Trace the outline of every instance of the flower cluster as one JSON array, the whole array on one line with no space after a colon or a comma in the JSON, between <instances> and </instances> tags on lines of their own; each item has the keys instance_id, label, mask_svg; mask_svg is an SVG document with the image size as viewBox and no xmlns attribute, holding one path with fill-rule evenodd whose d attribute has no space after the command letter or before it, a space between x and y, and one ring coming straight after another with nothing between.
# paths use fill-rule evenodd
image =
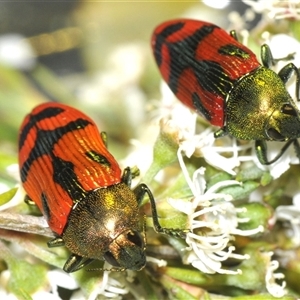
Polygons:
<instances>
[{"instance_id":1,"label":"flower cluster","mask_svg":"<svg viewBox=\"0 0 300 300\"><path fill-rule=\"evenodd\" d=\"M299 19L300 15L300 2L297 0L286 1L280 0L260 0L256 1L250 0L242 0L244 3L252 7L253 10L257 13L264 14L268 16L271 20L274 19L285 19L290 18L295 19Z\"/></svg>"},{"instance_id":2,"label":"flower cluster","mask_svg":"<svg viewBox=\"0 0 300 300\"><path fill-rule=\"evenodd\" d=\"M205 168L201 167L195 171L191 179L183 158L183 156L190 157L196 153L204 158L207 163L230 174L235 175L234 168L239 166L241 162L246 161L256 162L256 157L254 153L247 156L239 156L238 152L249 148L249 145L239 147L234 140L231 140L232 145L219 147L213 146L215 139L211 139L212 131L210 128L205 130L198 135L194 132L195 127L190 124L196 121L193 114L187 111L184 114L181 108L181 117L177 119L176 106L179 104L174 104L174 116L171 112L169 119L162 124L162 129L173 133L177 131L176 135L179 141L178 158L181 170L184 175L192 195L192 200L168 198L169 204L177 210L187 215L190 232L187 235L186 242L188 246L184 250L183 262L191 265L204 273L211 274L215 273L226 274L240 274L242 270L224 269L221 265L229 259L243 260L249 259L249 255L235 253L235 246L233 245L235 236L254 236L264 231L264 227L261 225L256 228L245 230L239 229L239 225L247 223L250 218L240 218L239 214L246 209L242 207L235 207L232 196L218 191L225 187L236 186L240 186L241 182L234 180L225 180L217 183L208 188L205 178ZM283 279L282 273L273 273L278 267L278 261L271 261L265 276L266 288L274 297L280 297L286 293L284 281L281 286L277 284L277 279ZM229 158L221 155L222 152L233 154ZM187 116L186 122L182 119Z\"/></svg>"}]
</instances>

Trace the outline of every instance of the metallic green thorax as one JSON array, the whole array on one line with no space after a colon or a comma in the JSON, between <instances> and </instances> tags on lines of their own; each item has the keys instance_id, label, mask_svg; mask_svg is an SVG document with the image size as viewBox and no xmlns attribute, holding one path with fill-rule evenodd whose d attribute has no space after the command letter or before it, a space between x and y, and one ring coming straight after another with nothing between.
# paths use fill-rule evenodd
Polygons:
<instances>
[{"instance_id":1,"label":"metallic green thorax","mask_svg":"<svg viewBox=\"0 0 300 300\"><path fill-rule=\"evenodd\" d=\"M287 91L283 82L275 72L265 67L261 67L241 78L233 87L226 100L226 125L228 133L240 139L247 140L274 140L283 141L300 137L300 111L295 105L293 100Z\"/></svg>"},{"instance_id":2,"label":"metallic green thorax","mask_svg":"<svg viewBox=\"0 0 300 300\"><path fill-rule=\"evenodd\" d=\"M139 270L145 266L146 260L143 238L140 233L142 230L142 224L140 224L138 202L134 193L124 182L104 188L100 188L90 193L89 197L75 205L69 217L68 223L64 231L63 236L64 241L67 248L77 255L91 259L105 259L114 266L134 270Z\"/></svg>"}]
</instances>

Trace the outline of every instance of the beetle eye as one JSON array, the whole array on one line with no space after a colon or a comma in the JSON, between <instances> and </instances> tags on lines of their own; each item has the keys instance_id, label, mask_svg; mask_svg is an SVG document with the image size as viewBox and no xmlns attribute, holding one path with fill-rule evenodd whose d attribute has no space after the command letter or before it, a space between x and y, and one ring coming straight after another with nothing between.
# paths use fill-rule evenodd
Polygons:
<instances>
[{"instance_id":1,"label":"beetle eye","mask_svg":"<svg viewBox=\"0 0 300 300\"><path fill-rule=\"evenodd\" d=\"M132 242L134 244L140 248L144 248L144 240L139 232L135 231L130 231L127 235L128 240Z\"/></svg>"},{"instance_id":2,"label":"beetle eye","mask_svg":"<svg viewBox=\"0 0 300 300\"><path fill-rule=\"evenodd\" d=\"M115 267L120 267L120 265L116 259L114 258L113 254L109 251L107 251L104 255L105 260L110 264Z\"/></svg>"},{"instance_id":3,"label":"beetle eye","mask_svg":"<svg viewBox=\"0 0 300 300\"><path fill-rule=\"evenodd\" d=\"M271 138L270 139L278 141L283 141L285 140L284 136L281 135L277 130L273 128L269 128L267 131L267 135Z\"/></svg>"},{"instance_id":4,"label":"beetle eye","mask_svg":"<svg viewBox=\"0 0 300 300\"><path fill-rule=\"evenodd\" d=\"M106 261L110 264L115 267L124 267L127 269L135 270L139 270L146 264L145 256L143 252L145 247L144 244L144 240L140 232L136 231L129 230L120 234L114 241L116 250L110 251L105 252L103 256Z\"/></svg>"},{"instance_id":5,"label":"beetle eye","mask_svg":"<svg viewBox=\"0 0 300 300\"><path fill-rule=\"evenodd\" d=\"M288 115L297 117L298 115L294 107L290 104L284 104L281 109L281 112Z\"/></svg>"}]
</instances>

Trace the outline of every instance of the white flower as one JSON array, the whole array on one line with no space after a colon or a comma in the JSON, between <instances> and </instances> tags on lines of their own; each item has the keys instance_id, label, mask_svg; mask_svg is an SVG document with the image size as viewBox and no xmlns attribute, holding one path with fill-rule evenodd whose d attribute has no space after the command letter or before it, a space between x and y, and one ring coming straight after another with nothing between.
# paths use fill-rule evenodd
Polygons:
<instances>
[{"instance_id":1,"label":"white flower","mask_svg":"<svg viewBox=\"0 0 300 300\"><path fill-rule=\"evenodd\" d=\"M147 262L150 262L156 264L160 269L160 267L164 267L167 266L167 261L166 261L162 259L158 259L154 257L147 256Z\"/></svg>"},{"instance_id":2,"label":"white flower","mask_svg":"<svg viewBox=\"0 0 300 300\"><path fill-rule=\"evenodd\" d=\"M260 0L256 1L250 0L242 0L244 3L252 7L254 11L261 14L261 13L265 13L270 19L274 19L274 18L278 19L287 18L299 19L300 15L300 1L298 0L288 0L290 1L282 0Z\"/></svg>"},{"instance_id":3,"label":"white flower","mask_svg":"<svg viewBox=\"0 0 300 300\"><path fill-rule=\"evenodd\" d=\"M300 195L298 192L293 198L293 205L288 205L278 206L275 211L277 219L282 221L289 222L291 227L291 232L290 230L286 233L294 244L295 246L299 246L300 244Z\"/></svg>"},{"instance_id":4,"label":"white flower","mask_svg":"<svg viewBox=\"0 0 300 300\"><path fill-rule=\"evenodd\" d=\"M110 271L105 270L101 279L102 283L99 283L99 284L90 295L88 299L88 300L92 300L96 299L98 295L103 295L107 299L122 299L121 295L124 295L128 293L128 291L120 282L115 279L110 277ZM105 265L109 265L106 262L104 266L105 268Z\"/></svg>"},{"instance_id":5,"label":"white flower","mask_svg":"<svg viewBox=\"0 0 300 300\"><path fill-rule=\"evenodd\" d=\"M31 70L35 66L36 62L35 54L29 42L22 36L18 34L8 34L0 36L0 62L5 65L16 68L22 70Z\"/></svg>"},{"instance_id":6,"label":"white flower","mask_svg":"<svg viewBox=\"0 0 300 300\"><path fill-rule=\"evenodd\" d=\"M58 287L59 286L69 290L73 290L78 289L78 285L74 278L70 276L71 275L67 273L62 270L58 269L54 269L56 270L49 271L47 274L48 279L51 287L51 290L54 296L56 296L59 300ZM37 296L36 299L38 299Z\"/></svg>"},{"instance_id":7,"label":"white flower","mask_svg":"<svg viewBox=\"0 0 300 300\"><path fill-rule=\"evenodd\" d=\"M203 157L207 163L230 174L235 175L234 168L240 165L240 161L245 159L238 156L238 151L246 148L237 146L235 139L231 139L227 137L221 138L224 145L220 146L214 146L216 141L214 137L212 128L208 128L199 134L195 134L195 135L185 140L181 141L180 148L189 158L193 155ZM220 154L225 153L232 153L232 157L226 157Z\"/></svg>"},{"instance_id":8,"label":"white flower","mask_svg":"<svg viewBox=\"0 0 300 300\"><path fill-rule=\"evenodd\" d=\"M227 270L222 268L222 262L229 258L242 259L248 259L247 255L234 254L235 247L229 244L234 239L233 234L242 235L250 235L264 231L261 226L255 229L242 231L237 228L239 222L244 222L248 220L240 220L237 216L238 211L230 201L233 198L229 195L216 192L221 188L233 185L240 185L239 181L229 180L217 183L206 191L206 183L204 177L205 168L200 168L194 173L193 180L190 179L183 161L180 148L178 154L178 158L182 169L194 197L191 202L175 199L169 199L169 203L175 208L188 215L190 231L187 235L186 242L190 246L186 248L187 252L184 262L190 263L196 268L205 273L239 274L241 270Z\"/></svg>"},{"instance_id":9,"label":"white flower","mask_svg":"<svg viewBox=\"0 0 300 300\"><path fill-rule=\"evenodd\" d=\"M278 160L269 165L262 165L259 161L255 152L253 148L253 156L254 162L260 169L269 171L274 180L278 178L283 174L289 169L291 164L298 164L299 162L299 158L297 158L293 145L290 145L289 147ZM285 142L280 142L270 141L272 142L267 142L267 156L269 161L276 157L282 148L285 144Z\"/></svg>"},{"instance_id":10,"label":"white flower","mask_svg":"<svg viewBox=\"0 0 300 300\"><path fill-rule=\"evenodd\" d=\"M272 262L271 257L273 254L273 252L268 252L264 254L269 260L269 262L266 273L265 278L266 283L266 287L268 291L273 297L276 297L280 298L284 296L288 292L285 290L286 284L285 280L284 282L283 280L281 285L280 285L275 281L277 280L281 280L284 278L284 274L280 273L274 273L275 270L278 269L279 265L278 261L273 260Z\"/></svg>"},{"instance_id":11,"label":"white flower","mask_svg":"<svg viewBox=\"0 0 300 300\"><path fill-rule=\"evenodd\" d=\"M203 3L210 7L217 9L225 9L230 3L230 1L228 0L217 0L211 1L207 0L203 0Z\"/></svg>"},{"instance_id":12,"label":"white flower","mask_svg":"<svg viewBox=\"0 0 300 300\"><path fill-rule=\"evenodd\" d=\"M178 154L178 158L181 168L194 197L193 202L188 202L178 199L168 199L171 205L189 216L189 221L191 233L187 234L186 242L189 246L187 249L187 254L184 260L205 273L215 273L238 274L240 270L234 271L222 269L222 262L229 258L246 259L247 255L234 254L235 247L230 245L234 234L239 235L251 235L263 231L262 227L247 231L238 230L238 223L245 222L249 220L242 220L237 217L238 210L230 201L232 196L216 193L220 188L232 185L239 185L240 183L236 181L230 180L218 183L206 191L206 183L204 177L205 168L201 168L194 173L193 180L190 180L188 172L183 162L182 153L189 157L193 155L197 156L201 156L210 164L231 174L235 174L233 169L239 165L241 161L252 160L255 154L243 157L239 155L239 151L253 146L250 143L245 146L238 146L235 140L228 137L222 138L222 146L214 146L215 140L213 133L213 129L210 127L202 130L196 129L196 119L197 115L184 107L179 103L173 103L168 90L165 90L166 96L163 95L164 103L168 103L164 107L168 108L168 117L164 117L164 125L176 132L179 146ZM232 153L232 156L228 158L221 155L223 152ZM202 132L199 134L195 134L196 130Z\"/></svg>"}]
</instances>

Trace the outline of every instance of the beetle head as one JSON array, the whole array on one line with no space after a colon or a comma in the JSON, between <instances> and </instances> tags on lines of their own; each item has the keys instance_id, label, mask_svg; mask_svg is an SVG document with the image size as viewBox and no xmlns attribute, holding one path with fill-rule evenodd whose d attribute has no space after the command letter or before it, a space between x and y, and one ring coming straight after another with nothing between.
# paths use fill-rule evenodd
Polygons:
<instances>
[{"instance_id":1,"label":"beetle head","mask_svg":"<svg viewBox=\"0 0 300 300\"><path fill-rule=\"evenodd\" d=\"M265 129L266 138L269 140L280 141L284 141L300 137L300 120L299 111L295 106L290 103L283 103L280 109L275 109L266 124Z\"/></svg>"},{"instance_id":2,"label":"beetle head","mask_svg":"<svg viewBox=\"0 0 300 300\"><path fill-rule=\"evenodd\" d=\"M75 204L69 216L68 221L62 236L66 246L72 253L86 258L93 259L105 260L115 267L123 269L139 270L146 265L145 246L145 223L142 227L136 196L130 188L124 183L120 183L105 188L101 188L92 191L87 195L85 199Z\"/></svg>"},{"instance_id":3,"label":"beetle head","mask_svg":"<svg viewBox=\"0 0 300 300\"><path fill-rule=\"evenodd\" d=\"M109 250L103 256L105 260L113 266L119 268L123 269L138 270L142 269L146 265L145 246L144 239L141 234L137 231L127 230L114 239L112 243L109 246Z\"/></svg>"}]
</instances>

